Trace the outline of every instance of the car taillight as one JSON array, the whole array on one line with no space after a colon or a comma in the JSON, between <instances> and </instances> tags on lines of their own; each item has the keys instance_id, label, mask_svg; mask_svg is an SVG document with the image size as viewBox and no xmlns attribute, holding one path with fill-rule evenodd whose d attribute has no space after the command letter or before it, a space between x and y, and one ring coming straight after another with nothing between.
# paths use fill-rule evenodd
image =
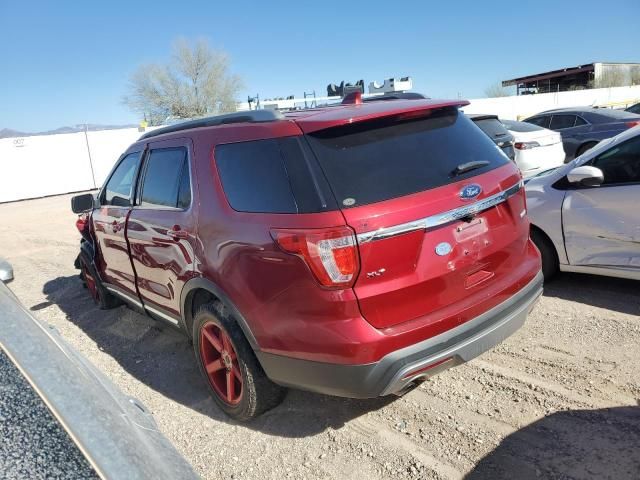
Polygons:
<instances>
[{"instance_id":1,"label":"car taillight","mask_svg":"<svg viewBox=\"0 0 640 480\"><path fill-rule=\"evenodd\" d=\"M76 221L76 226L79 232L82 233L84 232L87 226L88 222L89 219L87 214L81 214Z\"/></svg>"},{"instance_id":2,"label":"car taillight","mask_svg":"<svg viewBox=\"0 0 640 480\"><path fill-rule=\"evenodd\" d=\"M629 121L625 123L628 128L632 128L638 125L640 125L640 120L637 120L633 121Z\"/></svg>"},{"instance_id":3,"label":"car taillight","mask_svg":"<svg viewBox=\"0 0 640 480\"><path fill-rule=\"evenodd\" d=\"M359 268L359 260L355 233L347 226L325 229L272 229L270 234L283 251L300 257L305 261L320 284L326 287L347 287L352 285L356 278Z\"/></svg>"},{"instance_id":4,"label":"car taillight","mask_svg":"<svg viewBox=\"0 0 640 480\"><path fill-rule=\"evenodd\" d=\"M523 150L535 148L540 146L541 145L537 142L533 141L534 142L516 142L514 145L515 148L519 150Z\"/></svg>"}]
</instances>

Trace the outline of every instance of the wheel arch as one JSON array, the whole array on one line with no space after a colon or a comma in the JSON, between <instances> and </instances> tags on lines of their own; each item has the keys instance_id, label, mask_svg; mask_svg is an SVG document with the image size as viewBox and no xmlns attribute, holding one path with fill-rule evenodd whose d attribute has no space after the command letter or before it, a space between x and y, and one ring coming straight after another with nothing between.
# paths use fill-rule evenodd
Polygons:
<instances>
[{"instance_id":1,"label":"wheel arch","mask_svg":"<svg viewBox=\"0 0 640 480\"><path fill-rule=\"evenodd\" d=\"M251 347L255 351L259 351L260 349L254 335L245 318L223 290L213 282L205 278L200 277L189 280L182 289L180 304L181 306L181 319L182 325L188 337L192 339L193 319L195 311L199 305L213 301L219 301L230 311L233 318L240 327Z\"/></svg>"},{"instance_id":2,"label":"wheel arch","mask_svg":"<svg viewBox=\"0 0 640 480\"><path fill-rule=\"evenodd\" d=\"M560 262L560 258L561 258L557 248L554 242L550 237L543 229L536 225L532 223L530 225L530 231L534 231L534 230L540 234L547 243L552 247L558 261L559 264Z\"/></svg>"}]
</instances>

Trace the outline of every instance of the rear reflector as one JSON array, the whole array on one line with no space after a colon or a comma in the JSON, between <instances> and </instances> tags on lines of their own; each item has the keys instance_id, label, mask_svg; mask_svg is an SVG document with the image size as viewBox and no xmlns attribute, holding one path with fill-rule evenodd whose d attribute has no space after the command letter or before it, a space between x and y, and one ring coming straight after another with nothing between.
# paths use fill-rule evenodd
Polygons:
<instances>
[{"instance_id":1,"label":"rear reflector","mask_svg":"<svg viewBox=\"0 0 640 480\"><path fill-rule=\"evenodd\" d=\"M628 128L632 128L638 125L640 125L640 120L633 120L635 121L630 121L625 123Z\"/></svg>"},{"instance_id":2,"label":"rear reflector","mask_svg":"<svg viewBox=\"0 0 640 480\"><path fill-rule=\"evenodd\" d=\"M87 214L80 214L76 221L76 226L79 232L82 234L87 227L89 218Z\"/></svg>"},{"instance_id":3,"label":"rear reflector","mask_svg":"<svg viewBox=\"0 0 640 480\"><path fill-rule=\"evenodd\" d=\"M423 374L423 373L436 367L444 364L454 359L452 357L448 357L428 365L415 370L408 373L401 378L404 380L413 377L419 374Z\"/></svg>"},{"instance_id":4,"label":"rear reflector","mask_svg":"<svg viewBox=\"0 0 640 480\"><path fill-rule=\"evenodd\" d=\"M347 287L352 285L356 279L359 268L359 260L356 241L354 232L347 226L327 229L272 229L270 234L283 251L298 256L304 260L320 284L326 287Z\"/></svg>"}]
</instances>

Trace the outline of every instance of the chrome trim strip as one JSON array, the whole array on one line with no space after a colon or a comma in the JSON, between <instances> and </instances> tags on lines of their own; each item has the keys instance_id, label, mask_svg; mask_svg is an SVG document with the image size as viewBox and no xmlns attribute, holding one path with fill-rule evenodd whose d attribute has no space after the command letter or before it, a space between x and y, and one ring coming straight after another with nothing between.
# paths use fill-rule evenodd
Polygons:
<instances>
[{"instance_id":1,"label":"chrome trim strip","mask_svg":"<svg viewBox=\"0 0 640 480\"><path fill-rule=\"evenodd\" d=\"M102 285L110 292L116 295L140 308L142 308L142 303L138 300L135 299L129 295L124 293L117 289L106 284Z\"/></svg>"},{"instance_id":2,"label":"chrome trim strip","mask_svg":"<svg viewBox=\"0 0 640 480\"><path fill-rule=\"evenodd\" d=\"M359 243L364 243L384 239L417 230L427 230L479 213L495 206L503 202L520 191L523 186L522 179L519 182L503 191L483 199L473 204L461 207L438 214L413 221L358 234L357 239Z\"/></svg>"},{"instance_id":3,"label":"chrome trim strip","mask_svg":"<svg viewBox=\"0 0 640 480\"><path fill-rule=\"evenodd\" d=\"M176 319L161 311L147 305L143 307L148 311L177 326L179 325L179 321Z\"/></svg>"}]
</instances>

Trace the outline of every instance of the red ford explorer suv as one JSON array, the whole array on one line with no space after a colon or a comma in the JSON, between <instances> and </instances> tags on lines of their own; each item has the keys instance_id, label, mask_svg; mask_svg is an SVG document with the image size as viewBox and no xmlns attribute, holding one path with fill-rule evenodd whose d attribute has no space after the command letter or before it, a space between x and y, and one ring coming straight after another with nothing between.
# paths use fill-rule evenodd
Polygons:
<instances>
[{"instance_id":1,"label":"red ford explorer suv","mask_svg":"<svg viewBox=\"0 0 640 480\"><path fill-rule=\"evenodd\" d=\"M286 113L264 110L235 113L185 122L146 133L122 155L97 196L86 194L72 199L72 211L82 214L77 223L83 237L77 263L89 291L102 309L122 303L181 329L192 339L197 361L216 402L230 417L247 420L279 404L287 386L344 397L362 398L404 393L428 376L471 359L500 342L521 326L543 288L539 253L530 240L524 191L517 167L458 109L468 102L418 99L362 102L357 97L349 104Z\"/></svg>"}]
</instances>

